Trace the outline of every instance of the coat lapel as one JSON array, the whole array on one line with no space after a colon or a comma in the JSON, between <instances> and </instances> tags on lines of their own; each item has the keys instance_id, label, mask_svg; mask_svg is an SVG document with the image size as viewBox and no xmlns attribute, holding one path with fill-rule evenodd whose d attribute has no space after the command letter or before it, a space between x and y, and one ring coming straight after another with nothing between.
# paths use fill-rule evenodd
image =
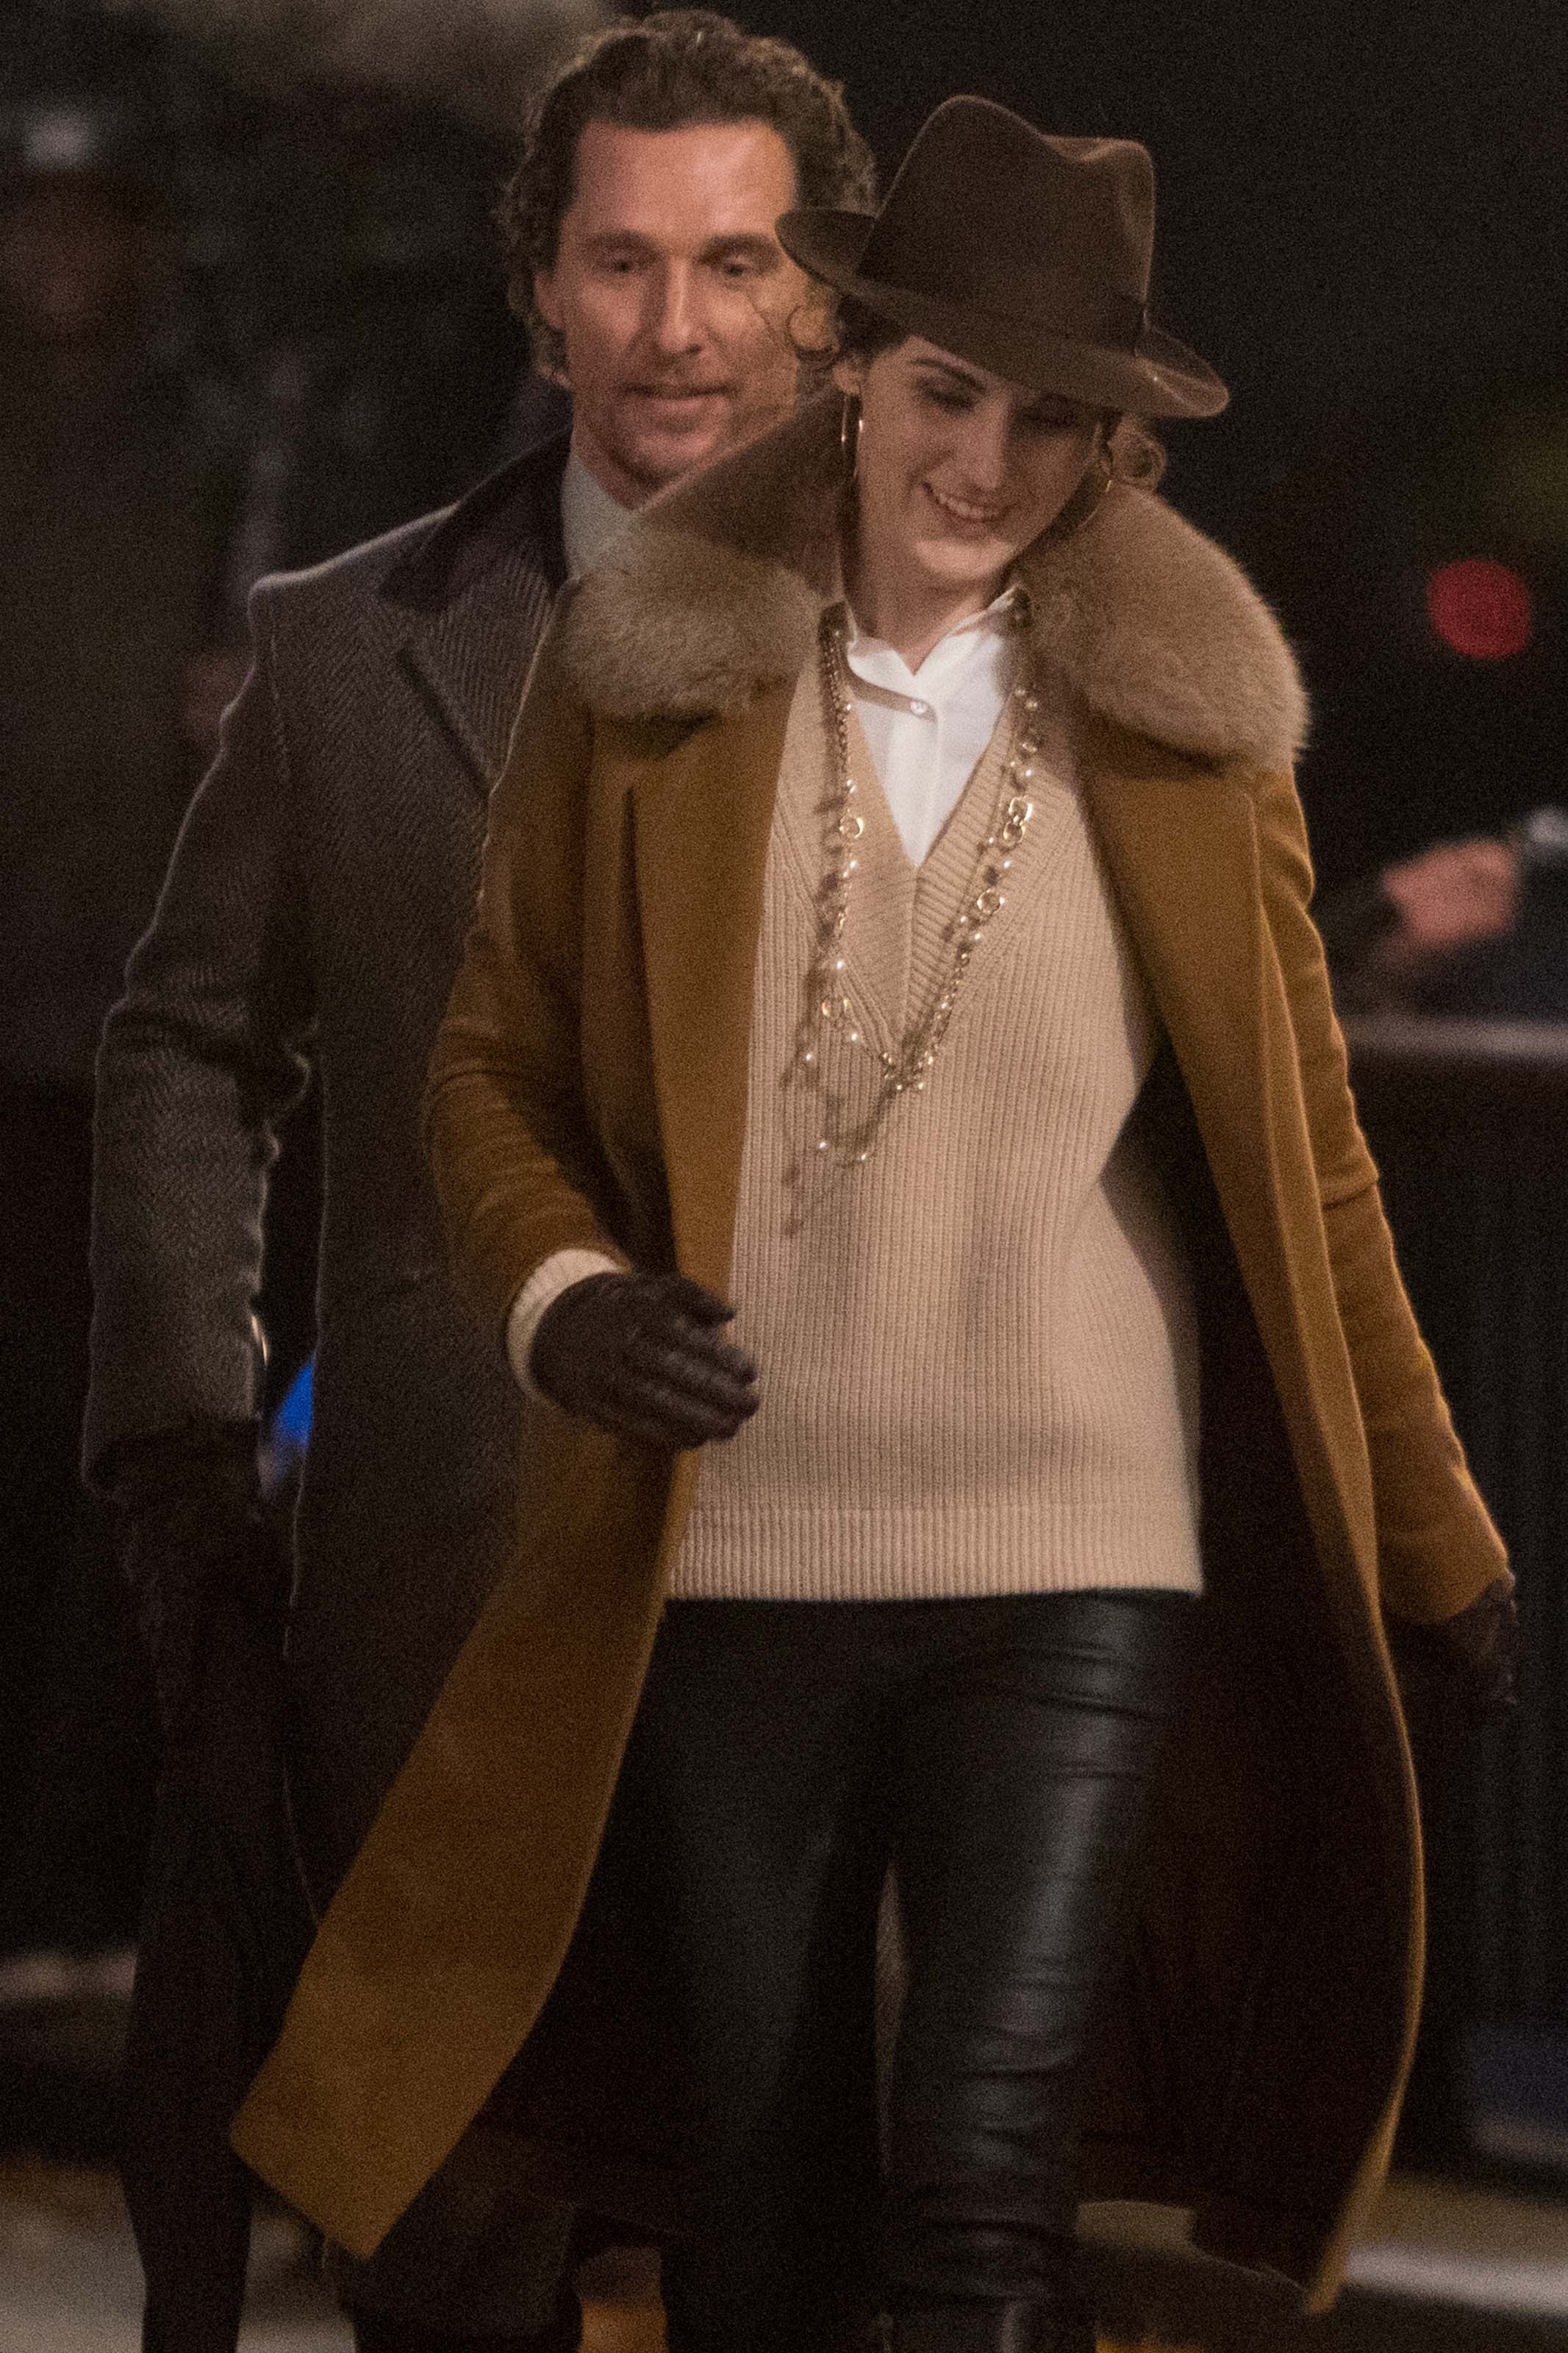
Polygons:
<instances>
[{"instance_id":1,"label":"coat lapel","mask_svg":"<svg viewBox=\"0 0 1568 2353\"><path fill-rule=\"evenodd\" d=\"M794 688L781 683L748 705L698 727L677 749L647 765L634 790L634 853L657 1094L679 1263L693 1278L725 1295L730 1282L741 1160L746 1124L750 1027L765 867L776 784Z\"/></svg>"},{"instance_id":2,"label":"coat lapel","mask_svg":"<svg viewBox=\"0 0 1568 2353\"><path fill-rule=\"evenodd\" d=\"M503 764L510 728L521 701L530 657L543 630L552 590L538 565L521 550L501 559L482 579L433 615L419 617L405 634L397 657L463 758L476 789L487 797Z\"/></svg>"},{"instance_id":3,"label":"coat lapel","mask_svg":"<svg viewBox=\"0 0 1568 2353\"><path fill-rule=\"evenodd\" d=\"M396 662L409 676L460 755L477 792L487 796L502 765L532 650L541 637L551 602L566 575L559 499L569 441L563 433L495 472L450 511L389 571L382 585L379 612L394 638Z\"/></svg>"},{"instance_id":4,"label":"coat lapel","mask_svg":"<svg viewBox=\"0 0 1568 2353\"><path fill-rule=\"evenodd\" d=\"M1267 1075L1270 1060L1258 846L1250 799L1244 786L1205 773L1149 744L1102 729L1085 759L1085 797L1113 885L1188 1087L1221 1202L1250 1287L1279 1273Z\"/></svg>"},{"instance_id":5,"label":"coat lapel","mask_svg":"<svg viewBox=\"0 0 1568 2353\"><path fill-rule=\"evenodd\" d=\"M1338 1343L1344 1379L1333 1377L1321 1335L1337 1323L1310 1142L1290 1107L1298 1093L1291 1015L1264 914L1255 812L1247 786L1107 727L1086 766L1085 796L1124 916L1148 976L1190 1095L1220 1204L1277 1386L1324 1556L1353 1556L1371 1499L1359 1515L1345 1482L1359 1450L1349 1366ZM1344 1441L1334 1461L1324 1450L1324 1430L1338 1426Z\"/></svg>"}]
</instances>

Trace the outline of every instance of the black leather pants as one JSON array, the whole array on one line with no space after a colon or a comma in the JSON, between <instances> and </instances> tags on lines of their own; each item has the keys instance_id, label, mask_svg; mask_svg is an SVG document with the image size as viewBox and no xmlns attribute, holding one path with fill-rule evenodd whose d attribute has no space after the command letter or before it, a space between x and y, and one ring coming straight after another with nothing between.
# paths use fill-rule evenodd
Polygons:
<instances>
[{"instance_id":1,"label":"black leather pants","mask_svg":"<svg viewBox=\"0 0 1568 2353\"><path fill-rule=\"evenodd\" d=\"M670 2353L845 2353L874 2311L1025 2304L1037 2317L1025 2342L1046 2348L1093 2346L1074 2255L1076 2106L1087 2016L1117 1917L1151 1771L1180 1691L1193 1605L1181 1596L1101 1592L917 1603L678 1602L666 1613L617 1797L615 1841L636 1862L670 1968L680 2027L692 2057L701 2182L692 2240L666 2261ZM877 1914L889 1862L900 1885L909 1969L879 2158L872 2000Z\"/></svg>"}]
</instances>

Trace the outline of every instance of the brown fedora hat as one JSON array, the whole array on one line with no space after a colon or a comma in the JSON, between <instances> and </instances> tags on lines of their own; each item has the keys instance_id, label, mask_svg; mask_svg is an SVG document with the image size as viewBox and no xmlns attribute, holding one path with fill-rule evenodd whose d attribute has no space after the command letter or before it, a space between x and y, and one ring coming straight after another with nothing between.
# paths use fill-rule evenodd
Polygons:
<instances>
[{"instance_id":1,"label":"brown fedora hat","mask_svg":"<svg viewBox=\"0 0 1568 2353\"><path fill-rule=\"evenodd\" d=\"M1153 170L1149 152L1136 141L1051 137L991 101L961 95L943 102L921 127L877 216L812 207L790 211L776 225L783 248L808 272L909 331L1014 383L1151 417L1207 417L1226 406L1226 387L1197 354L1149 322L1147 304L1153 240Z\"/></svg>"}]
</instances>

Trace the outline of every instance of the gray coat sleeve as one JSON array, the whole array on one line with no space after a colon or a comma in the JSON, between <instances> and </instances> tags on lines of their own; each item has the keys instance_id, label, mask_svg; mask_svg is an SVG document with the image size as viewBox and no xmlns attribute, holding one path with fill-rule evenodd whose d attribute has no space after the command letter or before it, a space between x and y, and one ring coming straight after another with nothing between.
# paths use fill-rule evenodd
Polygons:
<instances>
[{"instance_id":1,"label":"gray coat sleeve","mask_svg":"<svg viewBox=\"0 0 1568 2353\"><path fill-rule=\"evenodd\" d=\"M247 1419L257 1410L259 1363L254 1305L260 1280L262 1209L279 1124L302 1091L310 1064L313 997L310 929L286 746L279 708L268 589L252 597L253 669L226 719L219 752L184 820L152 924L131 958L124 995L110 1015L99 1054L92 1247L94 1308L83 1465L89 1479L104 1482L117 1448L142 1439Z\"/></svg>"}]
</instances>

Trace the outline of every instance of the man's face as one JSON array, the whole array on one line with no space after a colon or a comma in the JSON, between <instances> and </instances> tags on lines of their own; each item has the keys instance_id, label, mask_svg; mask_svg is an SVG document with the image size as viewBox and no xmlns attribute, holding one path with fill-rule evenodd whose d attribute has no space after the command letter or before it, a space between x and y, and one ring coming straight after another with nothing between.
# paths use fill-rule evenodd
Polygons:
<instances>
[{"instance_id":1,"label":"man's face","mask_svg":"<svg viewBox=\"0 0 1568 2353\"><path fill-rule=\"evenodd\" d=\"M785 140L769 124L751 120L649 132L592 121L579 138L574 197L563 218L555 265L534 279L538 311L563 338L574 411L574 447L601 484L620 502L632 507L731 446L747 441L788 413L796 396L797 363L789 322L815 304L811 283L778 246L773 224L798 201L794 159Z\"/></svg>"}]
</instances>

